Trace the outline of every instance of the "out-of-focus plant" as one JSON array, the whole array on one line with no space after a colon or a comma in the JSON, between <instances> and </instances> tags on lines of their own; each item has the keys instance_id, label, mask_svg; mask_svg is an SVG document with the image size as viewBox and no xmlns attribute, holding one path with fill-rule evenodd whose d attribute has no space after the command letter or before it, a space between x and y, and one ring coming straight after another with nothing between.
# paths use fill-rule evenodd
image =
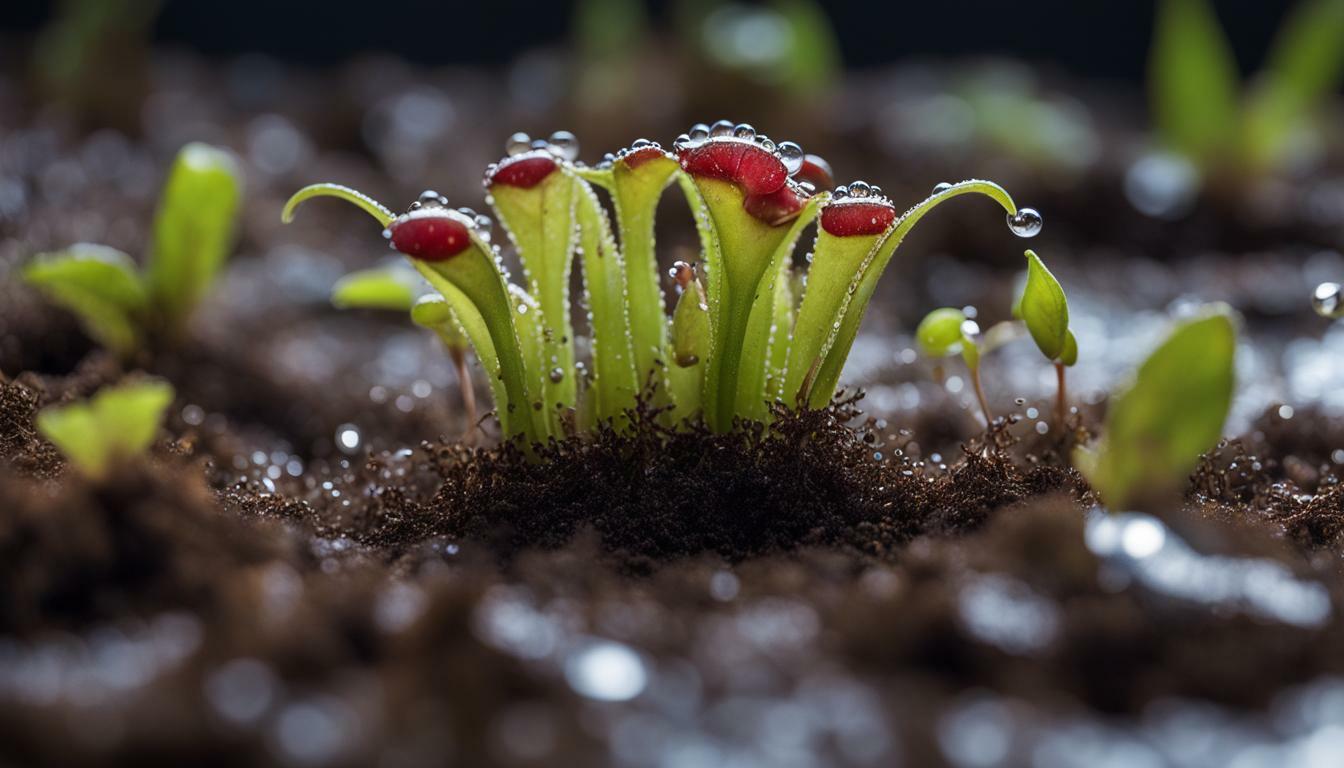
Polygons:
<instances>
[{"instance_id":1,"label":"out-of-focus plant","mask_svg":"<svg viewBox=\"0 0 1344 768\"><path fill-rule=\"evenodd\" d=\"M1200 455L1216 446L1230 406L1234 389L1236 330L1231 310L1224 305L1212 305L1195 318L1183 321L1138 369L1131 383L1111 399L1104 431L1096 444L1074 448L1074 463L1112 511L1126 511L1146 506L1161 508L1186 482Z\"/></svg>"},{"instance_id":2,"label":"out-of-focus plant","mask_svg":"<svg viewBox=\"0 0 1344 768\"><path fill-rule=\"evenodd\" d=\"M457 374L467 426L466 434L470 436L477 421L477 411L467 354L469 343L451 307L443 297L435 292L411 269L398 265L355 271L343 277L333 286L331 301L337 309L368 309L406 312L415 324L435 333L448 353Z\"/></svg>"},{"instance_id":3,"label":"out-of-focus plant","mask_svg":"<svg viewBox=\"0 0 1344 768\"><path fill-rule=\"evenodd\" d=\"M1337 90L1344 75L1344 0L1300 0L1278 32L1264 67L1244 90L1233 54L1208 0L1161 0L1150 56L1150 87L1153 111L1161 138L1168 148L1189 159L1203 173L1222 167L1239 173L1258 174L1272 171L1291 161L1296 150L1312 143L1313 122L1324 102Z\"/></svg>"},{"instance_id":4,"label":"out-of-focus plant","mask_svg":"<svg viewBox=\"0 0 1344 768\"><path fill-rule=\"evenodd\" d=\"M174 393L171 386L159 380L145 380L102 388L89 400L45 408L36 415L36 426L40 433L60 450L77 470L92 480L104 480L121 463L136 459L151 446Z\"/></svg>"},{"instance_id":5,"label":"out-of-focus plant","mask_svg":"<svg viewBox=\"0 0 1344 768\"><path fill-rule=\"evenodd\" d=\"M161 6L161 0L60 0L55 6L52 19L36 38L32 55L32 78L43 100L65 107L90 124L116 124L128 127L138 118L140 102L146 90L148 54L152 27Z\"/></svg>"},{"instance_id":6,"label":"out-of-focus plant","mask_svg":"<svg viewBox=\"0 0 1344 768\"><path fill-rule=\"evenodd\" d=\"M681 0L675 8L684 50L697 53L697 59L711 69L742 79L756 87L777 88L792 94L814 94L833 83L840 69L839 47L834 30L821 4L810 0L779 0L758 4L709 0Z\"/></svg>"},{"instance_id":7,"label":"out-of-focus plant","mask_svg":"<svg viewBox=\"0 0 1344 768\"><path fill-rule=\"evenodd\" d=\"M23 278L55 303L75 314L91 337L120 356L129 358L150 341L172 343L182 336L192 311L211 289L231 246L241 191L241 175L235 159L228 152L195 142L179 152L161 197L153 228L153 244L143 273L127 254L106 246L80 243L58 252L37 255L23 270Z\"/></svg>"},{"instance_id":8,"label":"out-of-focus plant","mask_svg":"<svg viewBox=\"0 0 1344 768\"><path fill-rule=\"evenodd\" d=\"M980 329L977 323L968 317L963 310L952 307L944 307L933 310L925 316L916 329L915 336L916 342L922 354L935 359L960 355L966 366L984 419L987 425L993 422L993 416L984 393L980 372L981 347L979 337Z\"/></svg>"},{"instance_id":9,"label":"out-of-focus plant","mask_svg":"<svg viewBox=\"0 0 1344 768\"><path fill-rule=\"evenodd\" d=\"M487 372L504 434L536 442L608 421L620 427L646 387L673 424L699 411L710 428L725 432L739 419L770 421L771 403L816 408L829 403L879 277L909 230L930 210L952 197L973 193L991 197L1007 211L1012 231L1027 237L1039 231L1039 214L1016 206L1003 189L983 180L943 186L903 215L873 186L859 180L829 192L830 168L791 142L777 143L745 124L720 121L711 126L699 123L674 141L672 153L643 139L593 167L578 162L578 141L566 131L538 141L518 133L508 141L508 157L486 170L486 197L517 249L524 272L523 286L512 282L491 239L490 220L427 194L399 216L357 191L329 183L306 187L290 198L282 217L289 221L298 205L316 196L334 196L358 206L378 220L394 247L444 296ZM702 246L699 269L680 263L671 272L681 292L669 322L654 245L654 213L665 188L677 186L692 208ZM578 360L569 286L573 268L581 270L589 336L590 361ZM792 255L803 229L815 220L818 224L805 291L794 297ZM595 190L605 190L616 215L610 218Z\"/></svg>"}]
</instances>

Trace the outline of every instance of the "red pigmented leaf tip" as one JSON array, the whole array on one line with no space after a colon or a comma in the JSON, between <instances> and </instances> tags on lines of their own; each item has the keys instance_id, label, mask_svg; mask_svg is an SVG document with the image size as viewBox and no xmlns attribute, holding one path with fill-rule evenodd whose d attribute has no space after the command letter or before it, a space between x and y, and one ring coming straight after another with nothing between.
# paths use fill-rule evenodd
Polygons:
<instances>
[{"instance_id":1,"label":"red pigmented leaf tip","mask_svg":"<svg viewBox=\"0 0 1344 768\"><path fill-rule=\"evenodd\" d=\"M896 209L888 203L873 200L871 201L854 201L834 202L825 206L821 212L820 225L829 234L840 237L882 234L896 218Z\"/></svg>"},{"instance_id":2,"label":"red pigmented leaf tip","mask_svg":"<svg viewBox=\"0 0 1344 768\"><path fill-rule=\"evenodd\" d=\"M768 194L747 196L743 203L743 209L752 216L773 226L781 225L795 218L804 206L803 200L791 185L785 185L778 190Z\"/></svg>"},{"instance_id":3,"label":"red pigmented leaf tip","mask_svg":"<svg viewBox=\"0 0 1344 768\"><path fill-rule=\"evenodd\" d=\"M536 186L558 168L556 160L548 153L537 152L509 158L500 163L490 176L490 183L527 189Z\"/></svg>"},{"instance_id":4,"label":"red pigmented leaf tip","mask_svg":"<svg viewBox=\"0 0 1344 768\"><path fill-rule=\"evenodd\" d=\"M735 139L722 138L710 140L696 146L681 150L680 157L683 170L693 175L729 181L738 184L747 195L768 195L778 191L785 186L788 176L784 163L777 157L754 143Z\"/></svg>"},{"instance_id":5,"label":"red pigmented leaf tip","mask_svg":"<svg viewBox=\"0 0 1344 768\"><path fill-rule=\"evenodd\" d=\"M620 162L624 163L629 169L634 169L651 161L656 159L669 157L668 153L659 147L655 146L646 146L641 148L632 150L626 153L620 158Z\"/></svg>"},{"instance_id":6,"label":"red pigmented leaf tip","mask_svg":"<svg viewBox=\"0 0 1344 768\"><path fill-rule=\"evenodd\" d=\"M812 154L807 154L798 173L794 177L796 181L811 183L816 190L829 190L834 189L835 185L833 173L830 164L818 155Z\"/></svg>"},{"instance_id":7,"label":"red pigmented leaf tip","mask_svg":"<svg viewBox=\"0 0 1344 768\"><path fill-rule=\"evenodd\" d=\"M430 262L444 261L464 251L471 244L468 226L442 209L427 208L398 217L389 227L392 244L399 252L420 260Z\"/></svg>"}]
</instances>

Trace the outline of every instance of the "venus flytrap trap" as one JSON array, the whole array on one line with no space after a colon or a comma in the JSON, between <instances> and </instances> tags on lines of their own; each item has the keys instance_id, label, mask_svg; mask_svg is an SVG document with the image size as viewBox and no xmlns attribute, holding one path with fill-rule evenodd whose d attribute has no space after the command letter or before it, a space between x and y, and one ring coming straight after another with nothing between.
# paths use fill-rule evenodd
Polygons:
<instances>
[{"instance_id":1,"label":"venus flytrap trap","mask_svg":"<svg viewBox=\"0 0 1344 768\"><path fill-rule=\"evenodd\" d=\"M400 217L357 191L333 184L311 185L294 194L281 216L288 222L299 204L316 196L332 196L350 202L377 219L389 240L439 292L490 376L492 394L505 436L535 443L607 422L622 430L643 389L672 427L698 415L713 431L730 431L739 420L769 422L772 403L817 409L829 403L877 282L909 230L930 210L953 197L972 193L987 196L1004 207L1013 233L1027 238L1040 230L1040 216L1030 209L1018 209L1005 191L985 180L939 185L931 196L901 215L879 188L859 180L829 192L834 177L825 161L791 142L776 142L748 125L725 121L696 125L673 141L670 151L643 138L592 167L579 162L574 135L561 131L539 141L517 133L506 144L508 156L486 169L486 197L517 250L527 284L512 283L490 234L490 220L428 191ZM663 296L654 238L654 216L663 192L675 184L691 208L703 252L697 266L679 261L669 272L678 294L670 317ZM582 274L592 360L577 360L569 283L574 268ZM805 280L793 267L793 253L805 228L818 223ZM598 197L598 189L609 198L615 223Z\"/></svg>"},{"instance_id":2,"label":"venus flytrap trap","mask_svg":"<svg viewBox=\"0 0 1344 768\"><path fill-rule=\"evenodd\" d=\"M174 396L173 388L164 381L147 380L103 388L87 401L49 407L37 413L36 426L40 433L57 447L77 470L93 481L105 480L119 464L136 459L152 445L164 415Z\"/></svg>"},{"instance_id":3,"label":"venus flytrap trap","mask_svg":"<svg viewBox=\"0 0 1344 768\"><path fill-rule=\"evenodd\" d=\"M227 152L195 142L184 147L176 157L160 200L153 228L153 244L143 273L127 254L106 246L80 243L61 251L38 255L23 269L23 278L54 303L74 313L92 338L123 358L130 358L149 343L170 344L180 340L194 307L208 294L225 260L231 244L241 193L241 176L235 160Z\"/></svg>"},{"instance_id":4,"label":"venus flytrap trap","mask_svg":"<svg viewBox=\"0 0 1344 768\"><path fill-rule=\"evenodd\" d=\"M1201 455L1216 445L1233 398L1237 327L1231 310L1225 305L1210 305L1194 318L1181 321L1162 344L1141 364L1131 383L1111 399L1101 437L1093 446L1076 446L1072 460L1110 509L1117 512L1139 509L1160 510L1179 494Z\"/></svg>"}]
</instances>

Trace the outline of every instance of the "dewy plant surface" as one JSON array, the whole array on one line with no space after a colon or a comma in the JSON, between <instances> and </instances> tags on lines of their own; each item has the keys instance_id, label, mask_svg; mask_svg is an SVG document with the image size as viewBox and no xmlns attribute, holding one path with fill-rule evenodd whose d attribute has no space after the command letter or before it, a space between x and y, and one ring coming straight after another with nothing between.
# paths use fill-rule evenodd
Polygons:
<instances>
[{"instance_id":1,"label":"dewy plant surface","mask_svg":"<svg viewBox=\"0 0 1344 768\"><path fill-rule=\"evenodd\" d=\"M1012 232L1027 238L1039 232L1042 218L1032 209L1019 209L1005 190L990 181L938 184L931 196L901 214L878 187L859 180L833 188L830 165L790 141L777 143L748 125L725 121L696 125L673 141L671 152L643 138L593 167L580 162L577 138L564 130L534 141L524 133L509 137L508 156L485 171L486 200L516 247L525 274L522 284L511 281L487 217L469 208L451 208L445 198L428 190L400 216L360 192L331 183L308 186L291 197L282 217L290 221L298 204L318 195L342 198L366 211L385 227L384 234L446 301L452 317L485 367L503 432L533 442L583 431L604 420L621 425L646 387L674 424L700 416L712 430L726 431L739 419L769 422L772 403L817 409L830 401L877 283L909 229L938 204L969 192L988 196L1005 208ZM698 265L679 263L670 270L681 296L670 317L664 302L654 238L654 218L662 193L675 183L693 212L702 249ZM581 361L572 318L571 273L581 270L591 354ZM817 228L805 276L794 267L794 251L803 232L815 221ZM606 194L611 214L596 190Z\"/></svg>"}]
</instances>

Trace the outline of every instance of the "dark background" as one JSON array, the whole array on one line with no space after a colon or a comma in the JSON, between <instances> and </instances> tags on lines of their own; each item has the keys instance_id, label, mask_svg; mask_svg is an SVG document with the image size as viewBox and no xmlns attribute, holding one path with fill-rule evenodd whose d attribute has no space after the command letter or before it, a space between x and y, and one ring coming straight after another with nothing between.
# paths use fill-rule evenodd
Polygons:
<instances>
[{"instance_id":1,"label":"dark background","mask_svg":"<svg viewBox=\"0 0 1344 768\"><path fill-rule=\"evenodd\" d=\"M480 0L476 2L301 0L167 0L155 32L159 43L188 46L208 54L266 53L290 62L311 65L335 64L361 52L391 52L425 65L458 64L503 65L531 47L563 44L568 37L572 5L568 3ZM838 35L845 64L853 69L877 66L913 56L1006 54L1059 68L1075 74L1137 82L1142 79L1154 5L1150 0L1052 0L1048 3L1005 0L849 0L824 4ZM1287 0L1224 0L1214 4L1245 72L1258 64L1291 2ZM50 15L54 2L35 0L0 0L0 34L20 42ZM655 23L668 19L668 2L647 3Z\"/></svg>"}]
</instances>

